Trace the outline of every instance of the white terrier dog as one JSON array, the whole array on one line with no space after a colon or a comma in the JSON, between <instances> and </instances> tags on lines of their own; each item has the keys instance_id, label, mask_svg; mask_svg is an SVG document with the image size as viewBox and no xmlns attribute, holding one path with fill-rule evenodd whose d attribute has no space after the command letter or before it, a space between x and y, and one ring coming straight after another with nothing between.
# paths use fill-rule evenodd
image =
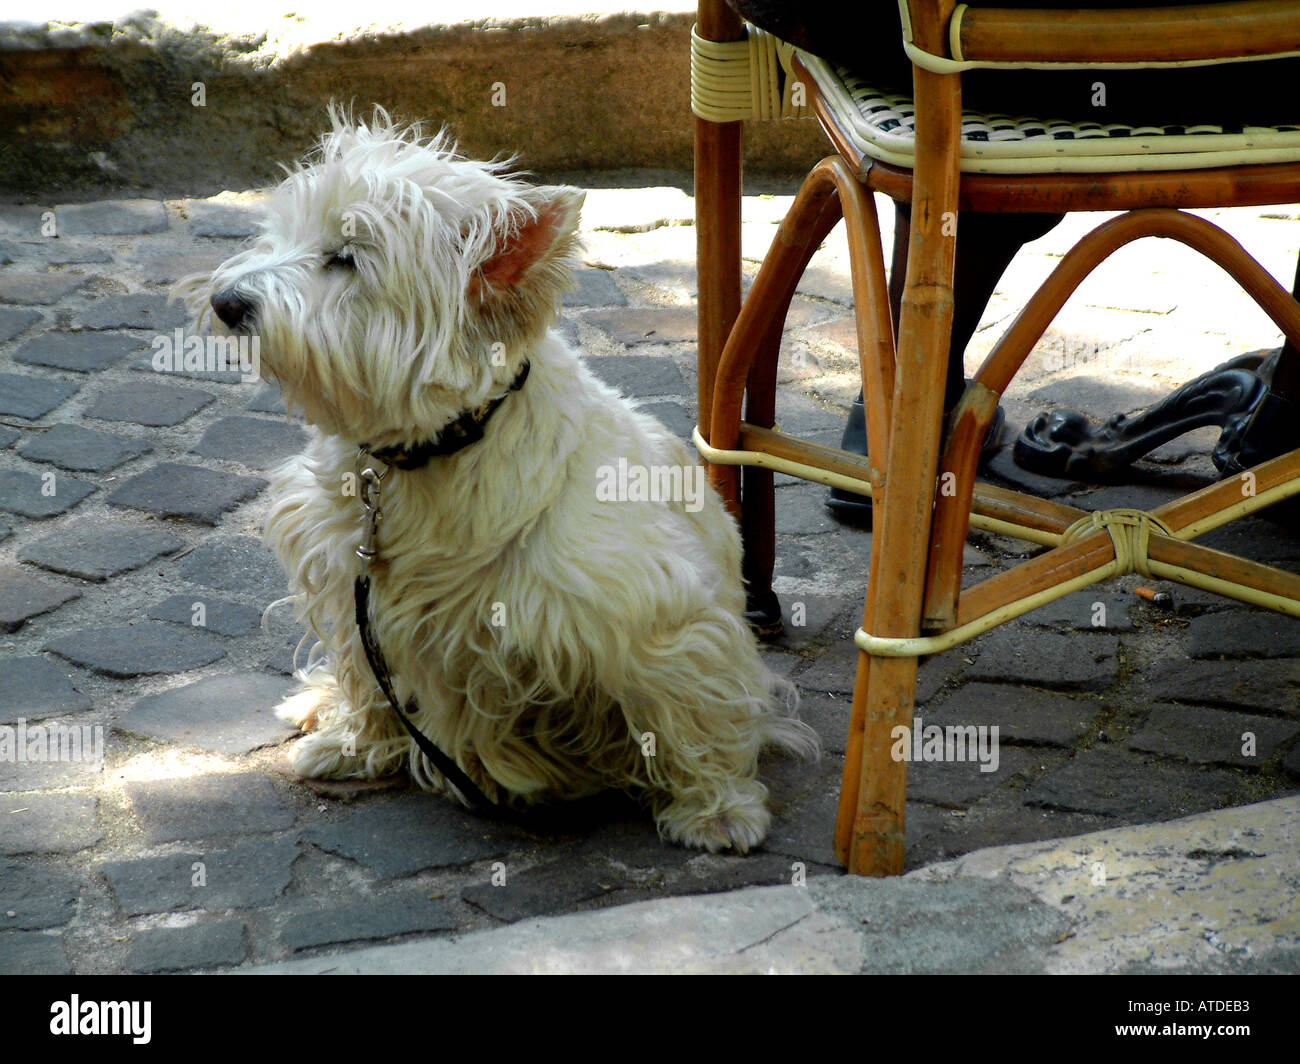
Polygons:
<instances>
[{"instance_id":1,"label":"white terrier dog","mask_svg":"<svg viewBox=\"0 0 1300 1064\"><path fill-rule=\"evenodd\" d=\"M688 486L699 467L680 440L593 377L551 326L570 273L583 192L564 187L530 187L495 164L459 159L440 136L427 141L378 110L368 125L332 113L334 129L273 195L260 240L206 277L179 285L196 309L208 302L229 331L259 336L262 368L314 427L306 452L277 470L265 533L290 577L297 612L321 639L325 652L277 713L310 733L290 751L294 770L307 777L378 777L408 764L415 781L431 790L449 786L406 733L378 686L355 622L353 590L365 512L355 490L359 445L397 464L385 473L373 582L374 628L402 704L414 699L413 722L493 800L520 805L622 789L647 800L663 836L695 848L748 850L762 840L770 820L756 762L764 744L815 757L816 735L794 717L795 691L765 669L744 619L738 530L715 494L654 501L618 501L609 493L611 468L678 472L660 480ZM483 438L421 463L422 447L468 419Z\"/></svg>"}]
</instances>

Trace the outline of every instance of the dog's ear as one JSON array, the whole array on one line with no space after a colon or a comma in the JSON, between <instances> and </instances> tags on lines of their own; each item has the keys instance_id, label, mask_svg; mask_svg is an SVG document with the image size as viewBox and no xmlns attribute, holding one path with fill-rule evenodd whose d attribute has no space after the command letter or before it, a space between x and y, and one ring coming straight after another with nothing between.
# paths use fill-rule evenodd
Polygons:
<instances>
[{"instance_id":1,"label":"dog's ear","mask_svg":"<svg viewBox=\"0 0 1300 1064\"><path fill-rule=\"evenodd\" d=\"M501 233L495 250L475 271L470 280L470 294L483 300L493 293L515 289L533 268L565 253L578 226L585 192L571 187L555 186L531 189L525 196L537 214Z\"/></svg>"}]
</instances>

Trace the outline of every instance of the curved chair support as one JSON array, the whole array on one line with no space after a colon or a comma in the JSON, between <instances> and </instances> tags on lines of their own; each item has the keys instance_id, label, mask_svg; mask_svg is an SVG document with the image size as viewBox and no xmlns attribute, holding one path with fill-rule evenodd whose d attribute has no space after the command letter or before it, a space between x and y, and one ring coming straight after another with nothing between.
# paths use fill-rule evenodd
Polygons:
<instances>
[{"instance_id":1,"label":"curved chair support","mask_svg":"<svg viewBox=\"0 0 1300 1064\"><path fill-rule=\"evenodd\" d=\"M1070 249L988 355L956 410L953 428L941 463L924 614L926 626L941 628L953 624L960 587L962 546L968 532L979 448L1000 396L1064 304L1083 281L1112 254L1133 241L1150 236L1171 238L1201 253L1229 273L1294 344L1300 343L1300 304L1228 233L1206 219L1164 207L1135 210L1101 224Z\"/></svg>"}]
</instances>

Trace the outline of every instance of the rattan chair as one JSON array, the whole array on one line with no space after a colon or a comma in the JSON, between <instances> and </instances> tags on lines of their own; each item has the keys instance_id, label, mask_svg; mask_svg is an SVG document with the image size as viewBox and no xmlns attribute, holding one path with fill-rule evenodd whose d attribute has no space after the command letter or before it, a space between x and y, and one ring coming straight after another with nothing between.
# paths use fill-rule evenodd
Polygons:
<instances>
[{"instance_id":1,"label":"rattan chair","mask_svg":"<svg viewBox=\"0 0 1300 1064\"><path fill-rule=\"evenodd\" d=\"M774 551L773 470L871 495L875 508L870 569L834 847L854 874L893 875L903 870L906 763L890 759L893 727L911 724L918 657L937 653L1074 590L1129 572L1169 579L1300 617L1300 576L1197 545L1196 536L1300 492L1300 450L1256 466L1249 481L1225 480L1148 513L1126 509L1092 513L975 481L980 447L1003 390L1074 288L1108 255L1136 238L1155 235L1178 240L1215 260L1256 300L1293 345L1300 345L1300 305L1225 232L1185 208L1300 202L1300 128L1065 128L1037 121L962 115L963 72L976 68L1048 65L1159 67L1300 54L1300 3L1268 0L1135 10L1003 10L936 0L903 0L904 48L913 65L913 98L884 94L843 68L772 41L715 0L701 0L693 51L699 286L699 420L695 439L713 483L743 527L750 594L760 603L770 592ZM809 258L841 217L846 222L868 428L868 458L790 437L774 427L776 361L786 310ZM954 409L946 417L943 400L953 305L953 262L960 211L990 212L1127 211L1097 227L1069 251L996 345ZM740 119L752 113L789 114L802 94L837 152L813 168L781 225L743 306L740 297ZM961 549L971 525L1051 548L974 586L962 589ZM900 312L895 333L873 191L911 205Z\"/></svg>"}]
</instances>

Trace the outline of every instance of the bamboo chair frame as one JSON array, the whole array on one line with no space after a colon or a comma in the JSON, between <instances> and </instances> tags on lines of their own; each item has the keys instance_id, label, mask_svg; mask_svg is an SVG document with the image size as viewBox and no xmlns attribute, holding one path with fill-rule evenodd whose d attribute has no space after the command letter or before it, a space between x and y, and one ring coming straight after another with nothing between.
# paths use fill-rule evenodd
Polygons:
<instances>
[{"instance_id":1,"label":"bamboo chair frame","mask_svg":"<svg viewBox=\"0 0 1300 1064\"><path fill-rule=\"evenodd\" d=\"M1293 344L1300 344L1300 306L1230 235L1204 219L1173 208L1300 202L1300 163L1157 172L980 175L960 173L961 71L973 64L1103 63L1157 65L1300 52L1300 4L1263 0L1135 11L1051 12L967 8L950 0L907 0L917 122L914 170L884 165L856 150L804 67L795 63L820 123L838 152L813 168L782 223L743 307L740 298L741 122L695 121L699 302L699 423L694 437L714 485L745 532L745 578L769 588L774 557L774 470L874 496L875 528L835 839L836 854L853 874L893 875L903 870L906 763L889 757L894 726L911 723L919 655L934 653L1078 588L1131 571L1201 587L1300 617L1300 576L1189 542L1211 529L1300 492L1300 449L1254 468L1254 495L1234 480L1220 482L1152 511L1118 510L1096 514L975 481L979 451L1000 395L1070 294L1111 252L1151 234L1178 240L1215 260L1250 294ZM952 317L955 240L943 223L965 211L1128 210L1080 240L1023 309L972 380L945 431L943 395ZM870 458L788 436L774 428L776 361L788 305L812 254L841 218L846 221ZM963 591L961 551L970 526L1017 536L1052 549ZM875 190L912 205L896 343L874 197ZM700 0L697 34L710 42L743 40L745 25L721 0Z\"/></svg>"}]
</instances>

